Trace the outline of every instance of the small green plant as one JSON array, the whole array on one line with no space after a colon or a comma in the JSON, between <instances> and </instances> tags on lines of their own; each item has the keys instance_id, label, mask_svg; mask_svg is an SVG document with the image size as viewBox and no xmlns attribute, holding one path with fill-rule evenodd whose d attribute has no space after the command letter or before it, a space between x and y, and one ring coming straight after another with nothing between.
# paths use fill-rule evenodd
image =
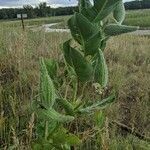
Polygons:
<instances>
[{"instance_id":1,"label":"small green plant","mask_svg":"<svg viewBox=\"0 0 150 150\"><path fill-rule=\"evenodd\" d=\"M62 49L64 58L63 64L55 61L41 58L40 61L41 70L40 89L40 97L39 101L37 101L35 110L37 115L37 134L38 139L33 144L33 149L59 149L70 150L72 147L81 143L80 137L76 134L74 125L74 121L79 119L83 116L86 117L94 114L96 126L98 126L101 130L104 120L104 116L100 111L105 108L115 100L115 96L114 93L106 98L100 96L99 100L91 99L91 101L84 99L84 91L87 86L91 86L95 83L101 92L102 91L107 88L108 80L108 70L104 54L105 47L107 41L110 37L137 30L137 27L134 27L122 25L122 23L125 17L125 11L124 6L122 0L94 0L94 4L91 4L90 0L79 0L79 12L77 12L68 20L68 24L71 34L73 38L63 43ZM113 12L114 23L109 23L107 18ZM63 74L61 68L63 65ZM65 88L64 93L62 88Z\"/></svg>"}]
</instances>

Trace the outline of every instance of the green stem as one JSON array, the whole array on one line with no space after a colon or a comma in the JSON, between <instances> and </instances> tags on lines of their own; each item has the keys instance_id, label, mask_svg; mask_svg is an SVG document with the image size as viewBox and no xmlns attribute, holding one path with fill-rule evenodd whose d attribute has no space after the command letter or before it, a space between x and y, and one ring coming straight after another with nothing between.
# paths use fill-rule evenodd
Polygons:
<instances>
[{"instance_id":1,"label":"green stem","mask_svg":"<svg viewBox=\"0 0 150 150\"><path fill-rule=\"evenodd\" d=\"M78 81L79 80L75 79L74 83L73 87L74 85L74 92L73 101L75 102L77 97L78 87Z\"/></svg>"}]
</instances>

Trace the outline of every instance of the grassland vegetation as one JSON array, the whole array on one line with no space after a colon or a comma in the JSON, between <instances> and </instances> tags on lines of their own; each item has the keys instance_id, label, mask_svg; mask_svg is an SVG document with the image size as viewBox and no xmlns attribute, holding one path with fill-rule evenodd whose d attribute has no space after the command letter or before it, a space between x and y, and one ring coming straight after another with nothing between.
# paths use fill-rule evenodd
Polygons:
<instances>
[{"instance_id":1,"label":"grassland vegetation","mask_svg":"<svg viewBox=\"0 0 150 150\"><path fill-rule=\"evenodd\" d=\"M68 79L64 83L61 77L65 77L64 70L64 61L62 53L60 49L60 44L71 38L71 33L46 33L42 31L34 32L27 28L24 32L22 30L19 22L0 22L0 29L0 91L0 149L31 149L31 147L35 141L41 143L41 148L50 149L50 147L46 147L45 141L36 141L37 134L42 133L41 136L47 138L47 129L42 132L44 127L39 125L38 132L37 132L37 122L36 115L32 110L33 103L39 96L40 72L39 58L55 59L59 62L60 66L59 74L61 75L59 83L63 84L59 89L63 95L67 93L66 97L70 97L72 86L70 86ZM92 99L96 99L101 96L102 97L108 96L108 94L113 88L116 92L116 102L103 112L105 119L102 130L100 133L94 128L95 119L90 117L74 120L77 128L76 133L83 140L78 149L94 149L123 149L150 150L150 143L146 140L142 140L133 135L121 130L116 124L111 124L112 120L116 120L147 137L150 137L149 124L150 117L149 112L150 103L149 99L150 95L150 81L149 77L150 71L150 44L150 36L144 36L126 35L116 36L110 39L109 40L104 53L105 55L109 70L109 83L105 92L97 85L88 86L84 91L84 100L88 101ZM66 22L63 17L52 20L45 19L31 20L27 21L27 25L38 25L60 21ZM61 129L62 135L66 136L64 129ZM80 141L74 136L72 139L76 140L77 144ZM54 139L58 137L59 133L54 136ZM130 18L135 18L136 12L134 17L126 15ZM133 25L129 18L130 25ZM145 26L144 23L139 26ZM34 148L37 149L36 144ZM139 19L137 16L136 21ZM61 141L62 136L60 136Z\"/></svg>"},{"instance_id":2,"label":"grassland vegetation","mask_svg":"<svg viewBox=\"0 0 150 150\"><path fill-rule=\"evenodd\" d=\"M1 73L0 77L1 81L0 95L1 103L1 116L0 120L1 144L1 148L14 146L28 149L29 139L29 134L31 139L30 140L34 138L35 134L33 134L35 121L31 116L31 112L29 110L31 103L38 95L39 75L39 57L50 58L54 58L60 61L62 60L59 44L60 44L71 37L68 33L45 33L41 31L36 33L28 30L24 32L20 29L15 28L11 26L7 27L1 26L0 31L0 67ZM110 79L109 88L114 87L118 91L117 96L117 102L108 109L105 113L110 115L107 116L108 120L115 119L143 133L148 137L150 136L149 127L149 86L150 82L149 75L150 71L149 60L150 39L149 37L129 35L124 35L122 36L114 37L110 39L106 49L106 57L109 69ZM135 147L140 150L141 149L148 150L149 146L147 142L142 141L130 135L122 135L121 130L120 133L115 125L110 129L106 124L103 136L103 149L109 143L112 150L122 147L127 149ZM88 138L87 142L83 145L85 149L91 146L93 139L89 129L85 133L84 138ZM84 93L87 98L92 95L94 88L88 87L90 88ZM84 123L87 120L83 120ZM33 131L31 130L33 125Z\"/></svg>"},{"instance_id":3,"label":"grassland vegetation","mask_svg":"<svg viewBox=\"0 0 150 150\"><path fill-rule=\"evenodd\" d=\"M126 16L124 21L123 24L133 26L139 26L141 30L142 29L149 29L150 25L150 9L144 9L146 10L142 9L144 10L127 10L126 12ZM67 21L68 17L64 17L66 18L62 21L64 22L59 23L59 24L54 26L53 28L59 28L59 29L63 28L67 28Z\"/></svg>"},{"instance_id":4,"label":"grassland vegetation","mask_svg":"<svg viewBox=\"0 0 150 150\"><path fill-rule=\"evenodd\" d=\"M141 29L146 29L150 27L150 14L149 16L150 12L150 9L146 9L144 10L133 10L127 11L126 18L124 22L124 24L131 25L139 25L137 26L141 27Z\"/></svg>"}]
</instances>

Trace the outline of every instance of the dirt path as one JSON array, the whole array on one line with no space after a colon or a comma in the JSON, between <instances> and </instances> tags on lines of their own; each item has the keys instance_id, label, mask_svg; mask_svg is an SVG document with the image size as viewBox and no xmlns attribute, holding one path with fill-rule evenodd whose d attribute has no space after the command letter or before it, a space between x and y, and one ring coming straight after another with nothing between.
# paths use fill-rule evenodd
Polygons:
<instances>
[{"instance_id":1,"label":"dirt path","mask_svg":"<svg viewBox=\"0 0 150 150\"><path fill-rule=\"evenodd\" d=\"M36 31L43 30L46 32L68 32L69 34L70 30L68 29L59 29L51 28L51 27L56 25L59 23L54 23L50 24L46 24L36 28L37 27L31 28L32 31ZM150 30L138 30L136 31L129 34L136 35L150 35Z\"/></svg>"},{"instance_id":2,"label":"dirt path","mask_svg":"<svg viewBox=\"0 0 150 150\"><path fill-rule=\"evenodd\" d=\"M59 23L54 23L50 24L46 24L39 27L35 27L30 29L35 32L38 31L43 30L48 33L49 32L70 32L70 30L68 29L59 29L51 28L51 27L56 25Z\"/></svg>"}]
</instances>

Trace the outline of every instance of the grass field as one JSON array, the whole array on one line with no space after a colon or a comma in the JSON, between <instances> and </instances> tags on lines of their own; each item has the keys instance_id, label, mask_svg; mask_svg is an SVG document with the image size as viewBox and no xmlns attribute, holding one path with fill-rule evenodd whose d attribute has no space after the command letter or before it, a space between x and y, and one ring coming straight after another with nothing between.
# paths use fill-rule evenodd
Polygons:
<instances>
[{"instance_id":1,"label":"grass field","mask_svg":"<svg viewBox=\"0 0 150 150\"><path fill-rule=\"evenodd\" d=\"M0 91L0 149L25 149L29 150L32 142L35 138L34 128L37 120L33 120L30 108L32 101L38 97L39 83L39 57L50 58L54 58L61 62L62 60L62 53L59 45L71 37L69 33L45 33L41 31L37 32L33 32L28 29L24 32L19 27L20 24L18 20L17 22L0 22ZM102 135L96 135L96 137L90 134L91 129L87 127L87 131L85 133L85 137L86 141L78 148L82 150L100 150L98 149L107 150L150 150L150 143L146 140L142 140L118 128L116 124L109 126L108 125L113 119L124 124L133 130L138 132L146 137L150 137L150 110L149 112L150 104L150 53L150 36L121 35L123 36L114 37L109 40L105 53L107 59L107 63L109 67L110 81L108 89L112 89L112 86L117 92L117 100L105 113L107 117L107 121ZM137 12L140 17L136 17L136 12L128 12L127 17L128 19L124 22L131 25L137 25L138 21L141 18L146 20L138 23L141 27L149 27L150 21L148 20L149 16L148 17L149 9L143 12L145 17L142 17L143 13ZM47 23L52 23L61 21L66 22L68 16L66 17L51 18L37 19L26 21L26 25L39 25ZM92 96L93 88L92 86L86 91L85 96L88 98ZM81 124L87 123L91 126L91 119L89 116L89 120L79 120L78 123ZM136 19L136 23L132 20ZM33 131L31 127L33 124Z\"/></svg>"},{"instance_id":2,"label":"grass field","mask_svg":"<svg viewBox=\"0 0 150 150\"><path fill-rule=\"evenodd\" d=\"M124 22L124 24L136 26L137 25L142 28L149 28L150 26L150 9L145 9L147 10L141 10L127 11L126 18Z\"/></svg>"},{"instance_id":3,"label":"grass field","mask_svg":"<svg viewBox=\"0 0 150 150\"><path fill-rule=\"evenodd\" d=\"M144 9L146 10L137 10L127 11L126 14L126 18L124 22L124 24L134 26L138 26L142 28L140 29L146 29L150 27L150 10L148 9ZM57 23L61 23L57 25L52 28L67 28L67 20L68 20L70 16L56 16L58 17L41 18L35 19L31 19L25 20L25 25L28 26L39 26L44 24ZM0 21L4 26L12 26L16 27L21 26L21 21L17 20L19 21Z\"/></svg>"}]
</instances>

